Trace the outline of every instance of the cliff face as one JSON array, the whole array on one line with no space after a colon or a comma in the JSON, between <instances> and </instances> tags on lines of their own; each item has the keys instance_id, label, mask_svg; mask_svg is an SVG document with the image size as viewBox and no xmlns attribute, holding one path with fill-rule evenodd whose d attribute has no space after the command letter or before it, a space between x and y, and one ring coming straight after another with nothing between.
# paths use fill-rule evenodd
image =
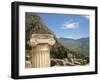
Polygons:
<instances>
[{"instance_id":1,"label":"cliff face","mask_svg":"<svg viewBox=\"0 0 100 81\"><path fill-rule=\"evenodd\" d=\"M25 36L26 40L26 50L31 50L31 47L27 45L27 42L30 38L32 34L50 34L54 35L54 39L56 40L56 44L52 47L51 48L51 58L56 58L60 59L68 57L67 56L67 48L66 48L59 42L54 33L55 32L53 32L49 29L48 28L44 23L40 17L41 16L39 16L35 13L30 12L26 12L25 15L25 26L26 36L25 34L26 38Z\"/></svg>"}]
</instances>

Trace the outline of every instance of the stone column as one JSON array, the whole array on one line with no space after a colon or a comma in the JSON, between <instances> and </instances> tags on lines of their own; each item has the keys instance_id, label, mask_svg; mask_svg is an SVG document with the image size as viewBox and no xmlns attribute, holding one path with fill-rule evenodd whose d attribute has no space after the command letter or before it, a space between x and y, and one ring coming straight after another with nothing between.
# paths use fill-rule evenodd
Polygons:
<instances>
[{"instance_id":1,"label":"stone column","mask_svg":"<svg viewBox=\"0 0 100 81\"><path fill-rule=\"evenodd\" d=\"M30 40L29 42L28 40L28 44L32 47L32 67L36 68L49 67L50 67L50 46L54 45L55 43L55 39L54 41L53 35L47 34L33 34Z\"/></svg>"}]
</instances>

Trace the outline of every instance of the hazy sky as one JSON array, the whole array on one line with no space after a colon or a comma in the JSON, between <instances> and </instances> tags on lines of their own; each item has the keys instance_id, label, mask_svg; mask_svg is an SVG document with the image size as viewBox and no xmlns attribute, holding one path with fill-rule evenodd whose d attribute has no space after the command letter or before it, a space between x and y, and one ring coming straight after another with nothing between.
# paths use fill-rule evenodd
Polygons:
<instances>
[{"instance_id":1,"label":"hazy sky","mask_svg":"<svg viewBox=\"0 0 100 81\"><path fill-rule=\"evenodd\" d=\"M47 25L47 27L55 33L57 37L71 38L76 39L84 37L89 37L89 16L84 15L80 15L66 14L57 14L43 13L38 13L38 15L42 18L43 22Z\"/></svg>"}]
</instances>

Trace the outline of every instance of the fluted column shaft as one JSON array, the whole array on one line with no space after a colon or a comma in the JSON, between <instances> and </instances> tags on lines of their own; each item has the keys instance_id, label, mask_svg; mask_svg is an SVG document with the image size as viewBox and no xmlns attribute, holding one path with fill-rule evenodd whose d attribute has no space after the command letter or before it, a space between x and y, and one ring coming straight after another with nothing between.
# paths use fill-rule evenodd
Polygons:
<instances>
[{"instance_id":1,"label":"fluted column shaft","mask_svg":"<svg viewBox=\"0 0 100 81\"><path fill-rule=\"evenodd\" d=\"M36 68L40 68L39 67L41 68L44 67L50 67L50 46L53 46L54 45L56 41L54 39L53 35L49 34L32 34L32 36L28 42L28 43L32 48L32 67Z\"/></svg>"},{"instance_id":2,"label":"fluted column shaft","mask_svg":"<svg viewBox=\"0 0 100 81\"><path fill-rule=\"evenodd\" d=\"M38 45L36 47L32 48L32 67L38 68L41 67L50 67L50 49L48 44L42 44Z\"/></svg>"}]
</instances>

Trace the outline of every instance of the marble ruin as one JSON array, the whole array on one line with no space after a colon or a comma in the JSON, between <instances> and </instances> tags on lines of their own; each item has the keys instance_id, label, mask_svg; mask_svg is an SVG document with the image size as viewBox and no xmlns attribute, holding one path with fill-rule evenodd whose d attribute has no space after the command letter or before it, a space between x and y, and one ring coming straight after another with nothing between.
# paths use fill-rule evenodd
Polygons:
<instances>
[{"instance_id":1,"label":"marble ruin","mask_svg":"<svg viewBox=\"0 0 100 81\"><path fill-rule=\"evenodd\" d=\"M32 34L32 35L29 41L28 40L28 44L32 47L32 67L36 68L49 67L50 67L50 47L54 45L56 41L54 40L54 36L50 34Z\"/></svg>"}]
</instances>

